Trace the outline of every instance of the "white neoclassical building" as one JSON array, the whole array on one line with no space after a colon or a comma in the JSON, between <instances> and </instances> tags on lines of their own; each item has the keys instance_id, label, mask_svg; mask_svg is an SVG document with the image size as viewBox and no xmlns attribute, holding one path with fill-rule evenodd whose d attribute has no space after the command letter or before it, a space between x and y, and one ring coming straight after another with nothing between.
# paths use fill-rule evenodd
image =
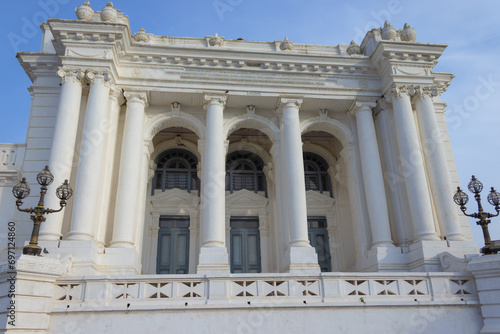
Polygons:
<instances>
[{"instance_id":1,"label":"white neoclassical building","mask_svg":"<svg viewBox=\"0 0 500 334\"><path fill-rule=\"evenodd\" d=\"M38 233L42 256L17 255L15 266L5 263L1 268L1 323L8 333L124 332L221 333L306 333L321 330L349 333L480 333L500 333L499 303L478 293L485 289L499 296L497 255L479 257L472 239L468 221L453 202L453 191L459 184L444 117L445 105L440 98L454 75L432 71L446 45L415 42L415 30L407 25L400 31L389 25L368 31L361 45L325 45L294 44L287 39L270 43L227 39L217 35L194 38L160 36L140 30L132 33L127 16L109 5L95 12L87 2L76 9L77 20L50 19L42 25L43 39L40 53L19 52L18 59L32 81L30 118L26 144L1 144L1 226L15 226L16 255L20 253L33 228L28 214L16 211L11 189L24 176L32 190L23 207L35 207L39 196L36 176L47 164L55 178L45 197L45 208L60 208L54 189L67 178L75 193L61 213L48 214ZM9 238L0 241L2 260L10 257Z\"/></svg>"}]
</instances>

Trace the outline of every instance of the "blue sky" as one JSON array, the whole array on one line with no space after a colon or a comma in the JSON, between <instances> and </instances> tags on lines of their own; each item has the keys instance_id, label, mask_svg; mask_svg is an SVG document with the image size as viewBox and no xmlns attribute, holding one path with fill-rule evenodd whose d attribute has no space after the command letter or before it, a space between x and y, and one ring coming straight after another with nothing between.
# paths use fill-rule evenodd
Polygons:
<instances>
[{"instance_id":1,"label":"blue sky","mask_svg":"<svg viewBox=\"0 0 500 334\"><path fill-rule=\"evenodd\" d=\"M360 1L316 0L302 1L250 0L161 1L144 0L140 1L122 0L114 2L115 7L128 15L133 33L142 28L157 35L195 37L202 37L216 33L230 39L241 38L248 40L269 41L282 40L286 34L292 42L330 45L347 44L354 39L359 43L366 31L379 26L387 19L399 30L407 22L417 30L417 42L430 43L445 43L449 45L434 70L454 73L456 77L441 99L448 104L447 113L449 131L462 187L466 186L473 173L485 184L483 195L485 208L493 213L493 209L486 201L486 191L492 186L500 189L500 130L500 1L486 0L480 2L412 0ZM1 104L0 143L25 142L30 103L30 97L27 88L31 83L15 57L17 51L40 51L41 33L38 28L39 23L50 17L75 20L74 8L81 4L84 0L25 0L2 2L0 44L0 60L3 76L0 93ZM493 219L490 230L493 239L500 239L500 218ZM472 226L476 243L482 245L483 241L480 227ZM95 0L90 2L94 10L99 10L106 5L106 1ZM470 202L469 209L475 209Z\"/></svg>"}]
</instances>

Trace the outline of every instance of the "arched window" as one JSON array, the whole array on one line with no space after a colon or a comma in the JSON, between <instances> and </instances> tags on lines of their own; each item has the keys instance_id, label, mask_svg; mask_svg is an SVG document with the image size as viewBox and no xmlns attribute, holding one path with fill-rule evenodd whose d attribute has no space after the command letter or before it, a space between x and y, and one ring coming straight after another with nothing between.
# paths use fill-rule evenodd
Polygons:
<instances>
[{"instance_id":1,"label":"arched window","mask_svg":"<svg viewBox=\"0 0 500 334\"><path fill-rule=\"evenodd\" d=\"M306 190L311 190L318 191L321 193L330 193L328 194L333 197L331 184L330 179L328 172L328 164L323 158L316 154L308 152L304 152L303 158L304 162L305 182Z\"/></svg>"},{"instance_id":2,"label":"arched window","mask_svg":"<svg viewBox=\"0 0 500 334\"><path fill-rule=\"evenodd\" d=\"M228 155L226 166L226 189L231 192L243 189L251 190L257 193L259 191L267 191L265 177L263 170L264 164L260 157L254 153L246 151L236 151Z\"/></svg>"},{"instance_id":3,"label":"arched window","mask_svg":"<svg viewBox=\"0 0 500 334\"><path fill-rule=\"evenodd\" d=\"M179 188L191 192L191 190L199 190L199 180L197 176L197 165L198 161L195 155L186 150L178 149L171 149L160 154L156 160L157 167L153 182L154 189L162 189L163 192L167 189Z\"/></svg>"}]
</instances>

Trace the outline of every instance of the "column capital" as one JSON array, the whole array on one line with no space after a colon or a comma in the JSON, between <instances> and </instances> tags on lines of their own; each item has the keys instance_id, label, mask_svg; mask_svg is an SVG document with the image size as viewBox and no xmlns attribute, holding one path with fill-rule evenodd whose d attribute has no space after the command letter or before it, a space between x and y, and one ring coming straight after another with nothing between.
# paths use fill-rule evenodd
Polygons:
<instances>
[{"instance_id":1,"label":"column capital","mask_svg":"<svg viewBox=\"0 0 500 334\"><path fill-rule=\"evenodd\" d=\"M415 92L415 88L411 85L395 84L394 83L390 89L389 89L385 95L385 98L389 100L391 102L393 98L399 99L405 96L409 96L414 94Z\"/></svg>"},{"instance_id":2,"label":"column capital","mask_svg":"<svg viewBox=\"0 0 500 334\"><path fill-rule=\"evenodd\" d=\"M374 108L377 104L376 102L372 101L356 101L352 106L350 110L350 114L354 116L356 116L359 112L364 111L368 111L371 113L373 113L372 108Z\"/></svg>"},{"instance_id":3,"label":"column capital","mask_svg":"<svg viewBox=\"0 0 500 334\"><path fill-rule=\"evenodd\" d=\"M114 100L119 100L122 95L122 89L117 87L113 84L111 84L110 87L110 98L112 98Z\"/></svg>"},{"instance_id":4,"label":"column capital","mask_svg":"<svg viewBox=\"0 0 500 334\"><path fill-rule=\"evenodd\" d=\"M143 91L125 91L124 94L125 99L126 97L127 102L136 102L141 103L146 106L148 102L147 96L147 92Z\"/></svg>"},{"instance_id":5,"label":"column capital","mask_svg":"<svg viewBox=\"0 0 500 334\"><path fill-rule=\"evenodd\" d=\"M390 109L391 107L391 102L389 102L386 98L382 98L382 99L377 100L376 105L373 110L375 115L377 115L384 110Z\"/></svg>"},{"instance_id":6,"label":"column capital","mask_svg":"<svg viewBox=\"0 0 500 334\"><path fill-rule=\"evenodd\" d=\"M109 87L113 82L110 72L106 71L92 70L88 70L85 75L85 78L92 84L94 84L98 81L102 81L105 86Z\"/></svg>"},{"instance_id":7,"label":"column capital","mask_svg":"<svg viewBox=\"0 0 500 334\"><path fill-rule=\"evenodd\" d=\"M82 85L82 80L84 79L85 75L85 71L80 69L70 69L62 67L58 69L57 74L62 80L62 83L65 83L69 81Z\"/></svg>"},{"instance_id":8,"label":"column capital","mask_svg":"<svg viewBox=\"0 0 500 334\"><path fill-rule=\"evenodd\" d=\"M303 104L303 99L299 97L280 97L277 110L281 112L286 108L289 107L300 109L302 102Z\"/></svg>"},{"instance_id":9,"label":"column capital","mask_svg":"<svg viewBox=\"0 0 500 334\"><path fill-rule=\"evenodd\" d=\"M203 106L205 110L208 106L209 105L218 105L224 108L226 103L227 97L228 96L221 94L222 95L208 93L204 95L204 100L206 101Z\"/></svg>"},{"instance_id":10,"label":"column capital","mask_svg":"<svg viewBox=\"0 0 500 334\"><path fill-rule=\"evenodd\" d=\"M418 98L431 98L438 95L438 90L436 87L430 86L416 86L414 87L415 91L415 97Z\"/></svg>"}]
</instances>

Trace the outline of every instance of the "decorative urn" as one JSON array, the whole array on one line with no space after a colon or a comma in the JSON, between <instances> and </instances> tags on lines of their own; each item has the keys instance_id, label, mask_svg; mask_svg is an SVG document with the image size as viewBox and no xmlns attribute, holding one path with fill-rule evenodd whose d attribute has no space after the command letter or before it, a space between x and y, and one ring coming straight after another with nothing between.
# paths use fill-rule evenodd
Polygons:
<instances>
[{"instance_id":1,"label":"decorative urn","mask_svg":"<svg viewBox=\"0 0 500 334\"><path fill-rule=\"evenodd\" d=\"M392 26L390 25L389 21L385 21L384 26L382 29L382 33L381 36L383 40L395 40L397 35L397 33L396 29Z\"/></svg>"},{"instance_id":2,"label":"decorative urn","mask_svg":"<svg viewBox=\"0 0 500 334\"><path fill-rule=\"evenodd\" d=\"M116 10L113 6L113 4L112 2L108 2L106 6L101 11L101 20L107 22L116 22L118 15Z\"/></svg>"},{"instance_id":3,"label":"decorative urn","mask_svg":"<svg viewBox=\"0 0 500 334\"><path fill-rule=\"evenodd\" d=\"M360 54L361 51L359 45L356 44L354 40L353 40L347 48L346 51L349 55L356 54Z\"/></svg>"},{"instance_id":4,"label":"decorative urn","mask_svg":"<svg viewBox=\"0 0 500 334\"><path fill-rule=\"evenodd\" d=\"M401 33L401 40L404 41L414 42L416 39L416 30L413 28L407 23L405 23L404 26L404 28Z\"/></svg>"},{"instance_id":5,"label":"decorative urn","mask_svg":"<svg viewBox=\"0 0 500 334\"><path fill-rule=\"evenodd\" d=\"M78 20L85 21L91 21L93 20L94 12L90 5L89 1L85 1L83 4L75 8L75 12Z\"/></svg>"}]
</instances>

